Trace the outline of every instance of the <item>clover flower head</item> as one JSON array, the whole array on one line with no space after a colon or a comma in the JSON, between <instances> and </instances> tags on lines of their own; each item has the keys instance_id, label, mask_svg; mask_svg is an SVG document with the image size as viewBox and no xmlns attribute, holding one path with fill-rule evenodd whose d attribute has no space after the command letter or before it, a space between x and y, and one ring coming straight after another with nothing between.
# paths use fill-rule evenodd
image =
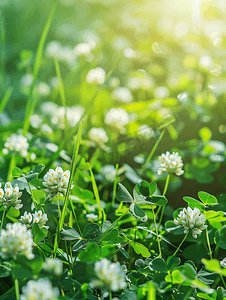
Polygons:
<instances>
[{"instance_id":1,"label":"clover flower head","mask_svg":"<svg viewBox=\"0 0 226 300\"><path fill-rule=\"evenodd\" d=\"M118 87L120 83L120 82L119 78L115 77L112 77L109 81L110 88L114 89Z\"/></svg>"},{"instance_id":2,"label":"clover flower head","mask_svg":"<svg viewBox=\"0 0 226 300\"><path fill-rule=\"evenodd\" d=\"M91 45L88 43L80 43L76 45L74 49L74 52L76 56L86 56L90 54L91 50Z\"/></svg>"},{"instance_id":3,"label":"clover flower head","mask_svg":"<svg viewBox=\"0 0 226 300\"><path fill-rule=\"evenodd\" d=\"M28 155L28 151L29 145L27 141L27 138L22 135L18 135L14 133L9 137L7 138L5 144L4 143L5 148L3 149L3 153L6 154L12 153L16 154L20 154L21 156L25 157Z\"/></svg>"},{"instance_id":4,"label":"clover flower head","mask_svg":"<svg viewBox=\"0 0 226 300\"><path fill-rule=\"evenodd\" d=\"M96 262L94 268L97 279L92 280L90 284L91 288L98 287L108 290L117 291L117 290L125 288L127 284L126 285L125 277L125 273L122 266L120 266L119 262L115 263L111 263L110 261L105 258L104 258L99 261Z\"/></svg>"},{"instance_id":5,"label":"clover flower head","mask_svg":"<svg viewBox=\"0 0 226 300\"><path fill-rule=\"evenodd\" d=\"M52 287L52 285L51 281L47 278L40 278L40 279L36 281L30 280L27 284L26 286L22 287L22 293L20 296L20 300L47 300L58 299L59 295L59 291L57 287Z\"/></svg>"},{"instance_id":6,"label":"clover flower head","mask_svg":"<svg viewBox=\"0 0 226 300\"><path fill-rule=\"evenodd\" d=\"M108 137L104 129L102 128L97 128L93 127L93 129L92 127L88 134L90 139L94 144L99 145L103 145L103 144L108 142Z\"/></svg>"},{"instance_id":7,"label":"clover flower head","mask_svg":"<svg viewBox=\"0 0 226 300\"><path fill-rule=\"evenodd\" d=\"M21 79L21 85L24 87L30 87L32 85L33 79L33 75L29 74L24 75Z\"/></svg>"},{"instance_id":8,"label":"clover flower head","mask_svg":"<svg viewBox=\"0 0 226 300\"><path fill-rule=\"evenodd\" d=\"M89 83L100 85L104 83L105 82L106 72L105 70L99 67L94 69L89 70L89 71L86 77L86 82Z\"/></svg>"},{"instance_id":9,"label":"clover flower head","mask_svg":"<svg viewBox=\"0 0 226 300\"><path fill-rule=\"evenodd\" d=\"M44 175L43 180L43 184L46 188L45 191L50 193L50 197L51 199L59 192L64 195L66 195L67 188L69 183L70 173L69 169L65 171L65 173L61 167L56 167L56 170L51 169ZM71 189L73 186L72 184Z\"/></svg>"},{"instance_id":10,"label":"clover flower head","mask_svg":"<svg viewBox=\"0 0 226 300\"><path fill-rule=\"evenodd\" d=\"M45 115L50 116L51 116L55 115L57 110L58 110L58 105L53 102L47 101L45 102L43 102L40 108L42 113Z\"/></svg>"},{"instance_id":11,"label":"clover flower head","mask_svg":"<svg viewBox=\"0 0 226 300\"><path fill-rule=\"evenodd\" d=\"M66 116L68 123L71 127L75 127L75 126L80 120L84 112L84 108L82 106L78 105L76 106L70 107L66 107ZM57 126L61 129L65 129L65 107L59 107L56 111L53 117L51 118L51 122L54 124L59 125Z\"/></svg>"},{"instance_id":12,"label":"clover flower head","mask_svg":"<svg viewBox=\"0 0 226 300\"><path fill-rule=\"evenodd\" d=\"M38 224L40 228L44 228L43 227L47 229L49 228L49 226L45 226L46 222L48 221L47 214L42 214L42 212L43 211L39 210L33 214L32 215L29 211L29 214L26 210L24 214L19 220L22 224L26 224L28 228L31 228L34 223L36 223Z\"/></svg>"},{"instance_id":13,"label":"clover flower head","mask_svg":"<svg viewBox=\"0 0 226 300\"><path fill-rule=\"evenodd\" d=\"M76 59L74 51L69 47L61 47L61 50L59 54L59 60L66 62L70 67L70 65L74 66L76 62Z\"/></svg>"},{"instance_id":14,"label":"clover flower head","mask_svg":"<svg viewBox=\"0 0 226 300\"><path fill-rule=\"evenodd\" d=\"M212 65L213 65L213 61L211 57L208 55L204 55L200 57L199 62L199 66L204 69L211 69Z\"/></svg>"},{"instance_id":15,"label":"clover flower head","mask_svg":"<svg viewBox=\"0 0 226 300\"><path fill-rule=\"evenodd\" d=\"M154 82L149 78L145 76L144 78L137 77L133 77L129 78L128 82L127 83L127 87L128 85L129 89L133 90L137 90L141 88L145 90L147 90L152 87L154 86Z\"/></svg>"},{"instance_id":16,"label":"clover flower head","mask_svg":"<svg viewBox=\"0 0 226 300\"><path fill-rule=\"evenodd\" d=\"M143 125L142 125L138 128L138 132L142 137L146 138L150 138L154 136L154 132L152 128L149 126L145 124Z\"/></svg>"},{"instance_id":17,"label":"clover flower head","mask_svg":"<svg viewBox=\"0 0 226 300\"><path fill-rule=\"evenodd\" d=\"M30 119L30 123L32 127L36 129L40 127L43 122L43 118L40 116L36 114L35 114L31 116Z\"/></svg>"},{"instance_id":18,"label":"clover flower head","mask_svg":"<svg viewBox=\"0 0 226 300\"><path fill-rule=\"evenodd\" d=\"M32 249L33 241L31 231L27 229L26 225L19 223L8 223L6 226L6 230L2 229L0 235L0 255L1 255L3 259L10 257L11 257L15 258L17 254L21 254L25 255L28 259L32 259L35 257L32 253Z\"/></svg>"},{"instance_id":19,"label":"clover flower head","mask_svg":"<svg viewBox=\"0 0 226 300\"><path fill-rule=\"evenodd\" d=\"M104 165L106 166L102 166L100 172L104 177L107 181L113 182L115 179L116 174L116 170L114 166L112 165Z\"/></svg>"},{"instance_id":20,"label":"clover flower head","mask_svg":"<svg viewBox=\"0 0 226 300\"><path fill-rule=\"evenodd\" d=\"M22 193L23 192L19 192L19 188L17 185L13 186L12 186L10 182L6 182L5 186L4 187L4 191L1 187L1 182L0 185L0 204L2 204L5 210L9 204L11 206L18 210L24 205L22 203L21 205L21 200L19 198L21 197Z\"/></svg>"},{"instance_id":21,"label":"clover flower head","mask_svg":"<svg viewBox=\"0 0 226 300\"><path fill-rule=\"evenodd\" d=\"M42 96L46 97L49 96L50 92L51 94L51 89L49 85L48 84L44 82L40 82L37 88L38 92L39 95Z\"/></svg>"},{"instance_id":22,"label":"clover flower head","mask_svg":"<svg viewBox=\"0 0 226 300\"><path fill-rule=\"evenodd\" d=\"M160 167L158 169L158 175L162 175L165 172L171 173L175 173L178 176L182 175L184 172L182 169L183 165L182 161L181 156L179 156L178 152L173 152L171 155L169 151L167 151L166 154L161 154L163 155L159 156Z\"/></svg>"},{"instance_id":23,"label":"clover flower head","mask_svg":"<svg viewBox=\"0 0 226 300\"><path fill-rule=\"evenodd\" d=\"M61 260L57 258L50 259L52 258L47 258L45 262L44 262L42 267L44 271L49 273L49 274L58 276L62 275L63 271L63 264Z\"/></svg>"},{"instance_id":24,"label":"clover flower head","mask_svg":"<svg viewBox=\"0 0 226 300\"><path fill-rule=\"evenodd\" d=\"M164 86L159 86L161 87L157 87L154 91L154 96L157 98L165 98L169 96L169 92L168 88Z\"/></svg>"},{"instance_id":25,"label":"clover flower head","mask_svg":"<svg viewBox=\"0 0 226 300\"><path fill-rule=\"evenodd\" d=\"M122 131L124 130L124 126L128 124L129 122L129 116L125 109L119 108L112 108L107 112L105 116L105 120L104 120L106 124L112 127L114 127L119 130Z\"/></svg>"},{"instance_id":26,"label":"clover flower head","mask_svg":"<svg viewBox=\"0 0 226 300\"><path fill-rule=\"evenodd\" d=\"M191 229L193 237L197 239L197 235L201 234L202 231L207 228L207 225L205 225L205 221L206 221L204 214L200 214L200 210L197 208L192 209L189 207L183 209L178 216L174 221L175 224L184 227L184 233L186 234Z\"/></svg>"},{"instance_id":27,"label":"clover flower head","mask_svg":"<svg viewBox=\"0 0 226 300\"><path fill-rule=\"evenodd\" d=\"M20 216L22 217L18 220L22 223L28 225L32 222L32 215L29 211L29 214L26 210L23 216Z\"/></svg>"},{"instance_id":28,"label":"clover flower head","mask_svg":"<svg viewBox=\"0 0 226 300\"><path fill-rule=\"evenodd\" d=\"M61 45L58 41L51 41L47 46L45 52L47 57L55 57L59 59L59 54L61 51L62 46Z\"/></svg>"},{"instance_id":29,"label":"clover flower head","mask_svg":"<svg viewBox=\"0 0 226 300\"><path fill-rule=\"evenodd\" d=\"M117 100L124 103L130 103L133 99L133 97L129 89L125 87L117 87L112 93L112 97Z\"/></svg>"}]
</instances>

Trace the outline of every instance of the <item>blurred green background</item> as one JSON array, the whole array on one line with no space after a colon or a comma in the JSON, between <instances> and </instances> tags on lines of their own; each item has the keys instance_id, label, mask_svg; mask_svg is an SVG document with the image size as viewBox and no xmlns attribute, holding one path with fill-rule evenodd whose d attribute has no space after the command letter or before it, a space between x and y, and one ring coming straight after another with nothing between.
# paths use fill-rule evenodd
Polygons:
<instances>
[{"instance_id":1,"label":"blurred green background","mask_svg":"<svg viewBox=\"0 0 226 300\"><path fill-rule=\"evenodd\" d=\"M56 74L53 57L49 56L48 47L54 41L59 43L64 49L64 55L58 58L65 89L67 106L82 105L87 111L91 104L92 115L89 110L84 138L87 138L88 129L92 127L104 127L104 115L111 107L121 106L132 116L125 135L115 137L114 143L119 146L126 142L127 147L132 140L132 146L124 151L107 157L106 161L102 160L102 164L126 163L139 171L140 166L137 162L136 156L148 156L161 131L161 125L171 122L157 151L156 156L171 149L180 151L185 163L185 176L172 181L169 189L171 201L181 204L182 195L197 197L197 191L204 190L215 195L225 193L226 169L225 159L226 125L225 115L226 69L226 22L226 3L222 0L209 1L189 0L160 1L144 0L125 1L115 0L87 0L79 1L71 0L51 1L17 0L2 0L0 4L1 18L1 78L0 96L2 99L8 87L13 87L12 95L0 119L0 129L5 135L23 125L28 95L21 82L22 78L27 74L32 74L36 51L44 28L54 4L56 8L53 20L46 40L42 62L38 77L39 82L46 82L50 87L50 81ZM89 69L101 67L110 75L93 103L96 87L88 84L85 79ZM112 99L111 77L118 77L121 87L129 87L133 96L132 103L121 103ZM39 114L42 103L49 101L61 104L59 93L52 87L50 94L38 96L35 113ZM84 59L75 55L74 48L80 43L90 43L94 45L91 55ZM151 139L141 139L137 134L137 127L146 124L156 133ZM131 78L146 79L149 84L137 87ZM61 135L56 132L49 139L58 144L60 143ZM151 163L150 172L145 175L153 180L157 180ZM38 133L32 128L31 133Z\"/></svg>"}]
</instances>

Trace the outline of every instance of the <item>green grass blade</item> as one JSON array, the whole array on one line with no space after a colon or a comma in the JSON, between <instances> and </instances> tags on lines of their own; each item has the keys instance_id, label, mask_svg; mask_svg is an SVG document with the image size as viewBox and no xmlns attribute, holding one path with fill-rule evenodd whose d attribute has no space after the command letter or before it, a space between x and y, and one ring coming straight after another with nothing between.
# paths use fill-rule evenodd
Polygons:
<instances>
[{"instance_id":1,"label":"green grass blade","mask_svg":"<svg viewBox=\"0 0 226 300\"><path fill-rule=\"evenodd\" d=\"M102 219L102 217L104 221L106 220L106 216L104 211L101 207L99 194L95 179L90 165L91 164L87 163L90 171L91 175L92 184L95 197L98 205L99 215L99 219Z\"/></svg>"},{"instance_id":2,"label":"green grass blade","mask_svg":"<svg viewBox=\"0 0 226 300\"><path fill-rule=\"evenodd\" d=\"M54 5L52 9L48 20L45 26L40 40L39 43L35 60L33 72L33 81L31 86L29 95L26 108L24 125L23 128L23 135L26 136L29 127L29 123L31 114L34 110L36 103L37 99L33 100L33 95L34 89L37 79L39 69L41 65L43 54L44 45L53 19L55 11L56 5ZM35 101L34 102L34 103L31 102Z\"/></svg>"},{"instance_id":3,"label":"green grass blade","mask_svg":"<svg viewBox=\"0 0 226 300\"><path fill-rule=\"evenodd\" d=\"M156 142L145 163L143 166L142 170L143 168L143 172L150 161L160 142L165 132L165 129L164 129Z\"/></svg>"},{"instance_id":4,"label":"green grass blade","mask_svg":"<svg viewBox=\"0 0 226 300\"><path fill-rule=\"evenodd\" d=\"M82 131L84 119L82 119L80 123L79 129L73 152L72 163L71 161L70 177L66 195L64 204L62 212L59 223L59 231L61 231L66 214L66 210L68 205L69 199L70 188L71 188L73 176L76 164L77 157L79 149L82 133Z\"/></svg>"},{"instance_id":5,"label":"green grass blade","mask_svg":"<svg viewBox=\"0 0 226 300\"><path fill-rule=\"evenodd\" d=\"M113 187L113 191L112 202L112 206L113 208L115 203L116 193L117 185L119 180L118 179L118 169L119 165L117 163L116 165L116 173L114 182Z\"/></svg>"},{"instance_id":6,"label":"green grass blade","mask_svg":"<svg viewBox=\"0 0 226 300\"><path fill-rule=\"evenodd\" d=\"M0 116L3 111L12 93L13 89L12 87L9 87L6 92L0 104Z\"/></svg>"},{"instance_id":7,"label":"green grass blade","mask_svg":"<svg viewBox=\"0 0 226 300\"><path fill-rule=\"evenodd\" d=\"M66 110L67 109L66 106L66 101L64 85L63 85L60 69L59 64L57 60L58 59L54 59L55 66L57 77L59 81L59 85L61 100L62 106L66 107L65 108L65 130L67 133L68 126Z\"/></svg>"}]
</instances>

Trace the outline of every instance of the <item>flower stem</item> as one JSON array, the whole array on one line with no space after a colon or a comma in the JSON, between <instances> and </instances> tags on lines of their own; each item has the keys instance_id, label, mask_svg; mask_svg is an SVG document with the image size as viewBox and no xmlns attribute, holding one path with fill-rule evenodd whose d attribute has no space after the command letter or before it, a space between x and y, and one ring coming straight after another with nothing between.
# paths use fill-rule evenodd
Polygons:
<instances>
[{"instance_id":1,"label":"flower stem","mask_svg":"<svg viewBox=\"0 0 226 300\"><path fill-rule=\"evenodd\" d=\"M143 174L147 166L151 160L151 159L154 154L154 153L158 146L165 132L165 128L160 135L157 141L151 151L145 163L142 168L142 174Z\"/></svg>"},{"instance_id":2,"label":"flower stem","mask_svg":"<svg viewBox=\"0 0 226 300\"><path fill-rule=\"evenodd\" d=\"M14 283L15 281L15 288L16 300L19 300L19 288L18 279L15 279Z\"/></svg>"},{"instance_id":3,"label":"flower stem","mask_svg":"<svg viewBox=\"0 0 226 300\"><path fill-rule=\"evenodd\" d=\"M34 204L36 210L38 210L36 201L35 200L32 194L32 190L31 187L30 182L26 182L28 183L29 190L31 195L31 198Z\"/></svg>"},{"instance_id":4,"label":"flower stem","mask_svg":"<svg viewBox=\"0 0 226 300\"><path fill-rule=\"evenodd\" d=\"M154 212L153 205L151 205L153 214L153 218L155 226L156 233L157 235L157 239L159 251L159 257L162 257L161 248L159 238L158 230L156 222L155 213Z\"/></svg>"},{"instance_id":5,"label":"flower stem","mask_svg":"<svg viewBox=\"0 0 226 300\"><path fill-rule=\"evenodd\" d=\"M214 255L216 258L218 253L219 247L219 245L217 244L214 251Z\"/></svg>"},{"instance_id":6,"label":"flower stem","mask_svg":"<svg viewBox=\"0 0 226 300\"><path fill-rule=\"evenodd\" d=\"M116 164L116 173L114 183L113 190L112 203L112 207L114 207L116 195L116 190L118 182L118 164Z\"/></svg>"},{"instance_id":7,"label":"flower stem","mask_svg":"<svg viewBox=\"0 0 226 300\"><path fill-rule=\"evenodd\" d=\"M57 196L57 202L59 214L60 218L61 216L61 212L59 202L60 193L58 191Z\"/></svg>"},{"instance_id":8,"label":"flower stem","mask_svg":"<svg viewBox=\"0 0 226 300\"><path fill-rule=\"evenodd\" d=\"M167 175L167 177L164 189L163 194L164 197L167 191L168 185L169 185L170 173Z\"/></svg>"},{"instance_id":9,"label":"flower stem","mask_svg":"<svg viewBox=\"0 0 226 300\"><path fill-rule=\"evenodd\" d=\"M112 293L113 292L109 291L109 300L112 300Z\"/></svg>"},{"instance_id":10,"label":"flower stem","mask_svg":"<svg viewBox=\"0 0 226 300\"><path fill-rule=\"evenodd\" d=\"M226 286L223 276L220 274L221 279L223 283L225 290L226 288Z\"/></svg>"},{"instance_id":11,"label":"flower stem","mask_svg":"<svg viewBox=\"0 0 226 300\"><path fill-rule=\"evenodd\" d=\"M163 193L163 196L165 196L169 183L170 176L170 172L167 176L167 177ZM160 227L164 213L165 205L162 207L162 210L158 225L158 228L160 228Z\"/></svg>"},{"instance_id":12,"label":"flower stem","mask_svg":"<svg viewBox=\"0 0 226 300\"><path fill-rule=\"evenodd\" d=\"M180 244L177 248L174 254L172 255L175 256L176 254L179 250L181 246L186 239L189 232L188 231Z\"/></svg>"},{"instance_id":13,"label":"flower stem","mask_svg":"<svg viewBox=\"0 0 226 300\"><path fill-rule=\"evenodd\" d=\"M6 209L4 209L2 217L0 230L2 230L3 225L4 221L4 218L6 213Z\"/></svg>"},{"instance_id":14,"label":"flower stem","mask_svg":"<svg viewBox=\"0 0 226 300\"><path fill-rule=\"evenodd\" d=\"M7 180L8 182L12 176L12 171L16 165L16 163L15 154L13 153L11 157L8 171Z\"/></svg>"},{"instance_id":15,"label":"flower stem","mask_svg":"<svg viewBox=\"0 0 226 300\"><path fill-rule=\"evenodd\" d=\"M208 232L207 227L206 229L206 234L207 242L209 250L210 258L212 259L213 258L212 255L211 245L210 244Z\"/></svg>"}]
</instances>

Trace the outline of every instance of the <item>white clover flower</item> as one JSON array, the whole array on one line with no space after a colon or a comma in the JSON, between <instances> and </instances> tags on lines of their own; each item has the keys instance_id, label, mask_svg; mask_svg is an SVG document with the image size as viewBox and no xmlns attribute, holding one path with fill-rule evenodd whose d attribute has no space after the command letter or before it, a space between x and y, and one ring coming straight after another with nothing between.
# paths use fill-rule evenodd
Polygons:
<instances>
[{"instance_id":1,"label":"white clover flower","mask_svg":"<svg viewBox=\"0 0 226 300\"><path fill-rule=\"evenodd\" d=\"M118 87L120 83L120 82L119 78L116 77L112 77L109 82L110 87L113 89Z\"/></svg>"},{"instance_id":2,"label":"white clover flower","mask_svg":"<svg viewBox=\"0 0 226 300\"><path fill-rule=\"evenodd\" d=\"M15 258L17 254L21 254L25 255L28 259L32 259L35 257L32 253L32 249L33 241L31 231L27 229L26 225L19 223L8 223L6 226L6 230L2 229L0 235L0 254L3 259L13 256L11 257Z\"/></svg>"},{"instance_id":3,"label":"white clover flower","mask_svg":"<svg viewBox=\"0 0 226 300\"><path fill-rule=\"evenodd\" d=\"M66 62L69 65L75 65L76 61L76 59L73 49L72 49L68 47L61 47L61 51L59 53L59 60Z\"/></svg>"},{"instance_id":4,"label":"white clover flower","mask_svg":"<svg viewBox=\"0 0 226 300\"><path fill-rule=\"evenodd\" d=\"M89 136L89 138L94 144L99 145L103 145L103 144L108 142L108 140L109 140L107 135L104 129L102 128L97 128L93 127L93 129L92 127L88 134Z\"/></svg>"},{"instance_id":5,"label":"white clover flower","mask_svg":"<svg viewBox=\"0 0 226 300\"><path fill-rule=\"evenodd\" d=\"M90 214L86 214L87 219L91 219L94 220L98 218L98 215L96 215L92 213Z\"/></svg>"},{"instance_id":6,"label":"white clover flower","mask_svg":"<svg viewBox=\"0 0 226 300\"><path fill-rule=\"evenodd\" d=\"M35 153L31 153L30 158L33 162L36 158L37 157Z\"/></svg>"},{"instance_id":7,"label":"white clover flower","mask_svg":"<svg viewBox=\"0 0 226 300\"><path fill-rule=\"evenodd\" d=\"M27 225L28 228L31 228L34 223L37 223L41 229L43 227L47 229L49 228L49 226L45 226L46 222L48 221L47 214L42 214L42 211L40 210L39 209L37 213L36 210L34 214L28 213L26 210L23 216L19 219L20 222Z\"/></svg>"},{"instance_id":8,"label":"white clover flower","mask_svg":"<svg viewBox=\"0 0 226 300\"><path fill-rule=\"evenodd\" d=\"M58 105L52 102L46 101L41 105L41 107L40 108L42 113L45 115L51 116L55 115L55 114L58 109Z\"/></svg>"},{"instance_id":9,"label":"white clover flower","mask_svg":"<svg viewBox=\"0 0 226 300\"><path fill-rule=\"evenodd\" d=\"M52 258L54 259L48 258L47 258L45 262L44 262L42 267L44 271L49 273L50 275L54 275L58 276L62 275L63 271L63 264L61 260L57 258Z\"/></svg>"},{"instance_id":10,"label":"white clover flower","mask_svg":"<svg viewBox=\"0 0 226 300\"><path fill-rule=\"evenodd\" d=\"M119 108L112 108L107 112L105 116L105 120L104 120L106 124L112 127L114 127L120 130L121 131L125 128L123 127L129 123L129 116L125 109Z\"/></svg>"},{"instance_id":11,"label":"white clover flower","mask_svg":"<svg viewBox=\"0 0 226 300\"><path fill-rule=\"evenodd\" d=\"M37 88L38 92L39 95L44 97L49 96L50 92L51 94L51 89L49 85L47 83L43 82L39 83L39 84Z\"/></svg>"},{"instance_id":12,"label":"white clover flower","mask_svg":"<svg viewBox=\"0 0 226 300\"><path fill-rule=\"evenodd\" d=\"M133 99L133 97L129 89L125 87L119 87L115 89L112 93L112 98L116 99L116 100L126 103L130 103Z\"/></svg>"},{"instance_id":13,"label":"white clover flower","mask_svg":"<svg viewBox=\"0 0 226 300\"><path fill-rule=\"evenodd\" d=\"M30 123L32 127L36 129L40 127L43 121L42 117L36 114L35 114L31 116L30 119Z\"/></svg>"},{"instance_id":14,"label":"white clover flower","mask_svg":"<svg viewBox=\"0 0 226 300\"><path fill-rule=\"evenodd\" d=\"M164 86L159 86L161 87L157 87L154 91L154 96L157 98L164 98L169 96L169 92L168 88Z\"/></svg>"},{"instance_id":15,"label":"white clover flower","mask_svg":"<svg viewBox=\"0 0 226 300\"><path fill-rule=\"evenodd\" d=\"M74 49L74 52L76 56L86 56L90 54L91 50L91 45L88 43L81 43L77 45L76 45Z\"/></svg>"},{"instance_id":16,"label":"white clover flower","mask_svg":"<svg viewBox=\"0 0 226 300\"><path fill-rule=\"evenodd\" d=\"M136 90L141 88L145 90L146 90L154 86L154 84L152 80L148 77L141 78L139 77L133 77L128 80L127 85L131 90Z\"/></svg>"},{"instance_id":17,"label":"white clover flower","mask_svg":"<svg viewBox=\"0 0 226 300\"><path fill-rule=\"evenodd\" d=\"M9 137L7 138L5 144L4 143L5 148L3 149L3 153L6 154L10 153L9 152L18 154L24 157L25 157L28 155L28 151L29 145L27 141L27 138L22 135L18 135L14 133Z\"/></svg>"},{"instance_id":18,"label":"white clover flower","mask_svg":"<svg viewBox=\"0 0 226 300\"><path fill-rule=\"evenodd\" d=\"M158 158L160 163L160 167L158 169L158 175L162 175L165 172L171 173L175 173L178 176L182 175L184 172L182 169L183 165L182 161L181 156L179 156L178 152L173 152L171 155L169 151L167 151L166 154L163 154Z\"/></svg>"},{"instance_id":19,"label":"white clover flower","mask_svg":"<svg viewBox=\"0 0 226 300\"><path fill-rule=\"evenodd\" d=\"M43 125L42 123L40 130L41 128L41 131L45 134L52 134L53 133L53 129L48 125L44 123Z\"/></svg>"},{"instance_id":20,"label":"white clover flower","mask_svg":"<svg viewBox=\"0 0 226 300\"><path fill-rule=\"evenodd\" d=\"M94 268L97 279L91 281L90 285L92 288L97 287L98 287L109 290L116 291L120 289L124 289L127 285L126 281L125 280L125 273L123 269L120 265L119 262L115 263L111 263L110 261L105 258L104 258L95 263L95 267Z\"/></svg>"},{"instance_id":21,"label":"white clover flower","mask_svg":"<svg viewBox=\"0 0 226 300\"><path fill-rule=\"evenodd\" d=\"M153 129L147 125L143 124L145 125L141 125L138 129L138 133L142 136L146 138L150 138L153 137L154 133Z\"/></svg>"},{"instance_id":22,"label":"white clover flower","mask_svg":"<svg viewBox=\"0 0 226 300\"><path fill-rule=\"evenodd\" d=\"M32 85L33 79L33 75L29 74L24 75L21 79L21 85L24 87L30 87Z\"/></svg>"},{"instance_id":23,"label":"white clover flower","mask_svg":"<svg viewBox=\"0 0 226 300\"><path fill-rule=\"evenodd\" d=\"M52 287L52 285L51 281L47 278L40 278L39 280L35 281L32 280L28 281L27 285L23 287L22 286L22 290L23 294L20 295L20 300L47 300L58 299L59 295L59 291L57 287Z\"/></svg>"},{"instance_id":24,"label":"white clover flower","mask_svg":"<svg viewBox=\"0 0 226 300\"><path fill-rule=\"evenodd\" d=\"M28 213L26 210L23 216L20 216L22 217L18 220L22 223L28 225L32 222L32 216L30 212Z\"/></svg>"},{"instance_id":25,"label":"white clover flower","mask_svg":"<svg viewBox=\"0 0 226 300\"><path fill-rule=\"evenodd\" d=\"M220 260L220 265L224 268L226 268L226 256L221 262Z\"/></svg>"},{"instance_id":26,"label":"white clover flower","mask_svg":"<svg viewBox=\"0 0 226 300\"><path fill-rule=\"evenodd\" d=\"M51 78L50 81L50 85L54 88L60 87L59 86L60 83L58 77L55 76Z\"/></svg>"},{"instance_id":27,"label":"white clover flower","mask_svg":"<svg viewBox=\"0 0 226 300\"><path fill-rule=\"evenodd\" d=\"M33 219L33 223L38 223L38 224L41 229L43 227L47 229L49 228L49 226L45 226L46 222L48 221L47 214L42 214L42 211L40 210L39 209L37 213L36 211L33 215L32 213Z\"/></svg>"},{"instance_id":28,"label":"white clover flower","mask_svg":"<svg viewBox=\"0 0 226 300\"><path fill-rule=\"evenodd\" d=\"M45 51L46 55L46 56L51 57L55 57L59 59L60 53L62 48L61 44L57 41L54 41L50 42L47 46Z\"/></svg>"},{"instance_id":29,"label":"white clover flower","mask_svg":"<svg viewBox=\"0 0 226 300\"><path fill-rule=\"evenodd\" d=\"M100 85L104 83L105 82L106 72L105 70L99 67L94 69L89 70L88 75L87 73L86 79L87 83L90 83Z\"/></svg>"},{"instance_id":30,"label":"white clover flower","mask_svg":"<svg viewBox=\"0 0 226 300\"><path fill-rule=\"evenodd\" d=\"M131 48L126 48L124 51L124 56L128 58L133 59L138 57L138 52L134 50Z\"/></svg>"},{"instance_id":31,"label":"white clover flower","mask_svg":"<svg viewBox=\"0 0 226 300\"><path fill-rule=\"evenodd\" d=\"M102 166L100 172L106 179L107 180L113 182L115 180L116 174L116 168L112 165L104 165L106 166Z\"/></svg>"},{"instance_id":32,"label":"white clover flower","mask_svg":"<svg viewBox=\"0 0 226 300\"><path fill-rule=\"evenodd\" d=\"M23 192L19 192L19 188L17 185L13 186L12 186L10 182L6 182L4 189L4 192L3 189L1 187L1 182L0 185L0 204L2 204L5 210L9 205L11 206L18 210L24 205L20 203L22 202L19 198L21 197L22 193Z\"/></svg>"},{"instance_id":33,"label":"white clover flower","mask_svg":"<svg viewBox=\"0 0 226 300\"><path fill-rule=\"evenodd\" d=\"M199 62L199 66L204 69L211 69L212 65L213 65L213 61L211 57L208 55L204 55L200 57Z\"/></svg>"},{"instance_id":34,"label":"white clover flower","mask_svg":"<svg viewBox=\"0 0 226 300\"><path fill-rule=\"evenodd\" d=\"M45 191L50 193L50 198L52 198L59 192L64 195L66 195L66 193L69 181L70 175L70 171L66 169L65 173L61 167L56 167L56 170L51 169L44 175L43 180L43 184L46 188ZM38 217L37 215L34 217ZM71 188L73 187L72 185Z\"/></svg>"},{"instance_id":35,"label":"white clover flower","mask_svg":"<svg viewBox=\"0 0 226 300\"><path fill-rule=\"evenodd\" d=\"M75 127L76 125L80 120L84 112L84 108L82 106L78 105L76 106L70 107L66 107L66 114L67 120L69 124L71 127ZM60 129L65 129L65 107L59 107L55 113L55 115L51 118L51 122L54 124L57 124Z\"/></svg>"},{"instance_id":36,"label":"white clover flower","mask_svg":"<svg viewBox=\"0 0 226 300\"><path fill-rule=\"evenodd\" d=\"M140 88L141 88L141 79L138 77L133 77L129 79L127 85L131 90L136 90Z\"/></svg>"},{"instance_id":37,"label":"white clover flower","mask_svg":"<svg viewBox=\"0 0 226 300\"><path fill-rule=\"evenodd\" d=\"M190 228L192 230L192 234L194 238L197 238L197 234L198 236L202 231L208 227L207 225L204 225L206 220L204 214L200 214L200 210L198 208L194 208L193 210L189 207L186 209L185 207L180 213L178 216L174 221L175 224L184 227L185 230L184 231L185 234L189 232Z\"/></svg>"}]
</instances>

